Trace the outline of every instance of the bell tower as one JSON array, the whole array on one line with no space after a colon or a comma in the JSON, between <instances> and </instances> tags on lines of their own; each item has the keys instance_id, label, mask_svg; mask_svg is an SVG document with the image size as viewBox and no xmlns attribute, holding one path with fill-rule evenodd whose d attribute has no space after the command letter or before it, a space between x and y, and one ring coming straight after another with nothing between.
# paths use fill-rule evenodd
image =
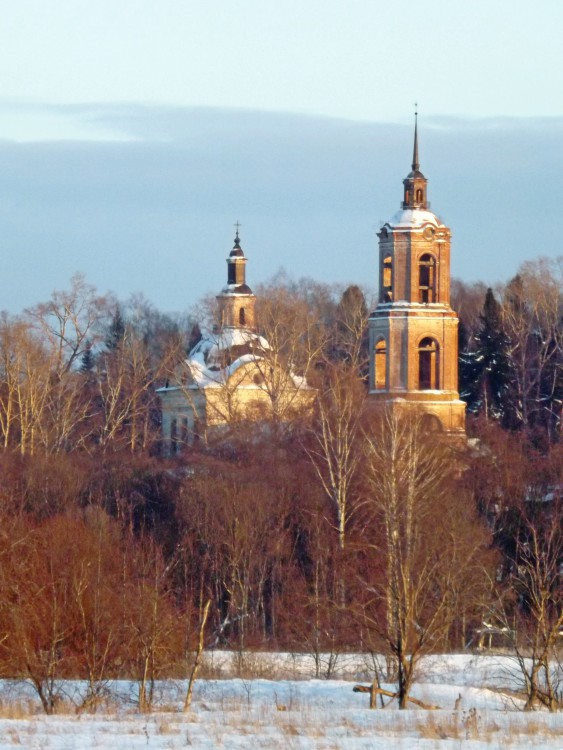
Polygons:
<instances>
[{"instance_id":1,"label":"bell tower","mask_svg":"<svg viewBox=\"0 0 563 750\"><path fill-rule=\"evenodd\" d=\"M246 258L240 244L239 231L240 225L237 221L236 226L236 235L234 241L234 246L227 259L227 284L217 296L221 328L240 328L254 331L255 325L255 309L256 297L246 282Z\"/></svg>"},{"instance_id":2,"label":"bell tower","mask_svg":"<svg viewBox=\"0 0 563 750\"><path fill-rule=\"evenodd\" d=\"M369 398L374 406L423 412L429 430L465 435L465 403L458 398L458 316L450 307L450 230L431 210L427 197L427 180L419 169L417 114L415 112L415 125L412 169L403 182L403 199L400 209L379 231L379 301L369 320L370 356Z\"/></svg>"}]
</instances>

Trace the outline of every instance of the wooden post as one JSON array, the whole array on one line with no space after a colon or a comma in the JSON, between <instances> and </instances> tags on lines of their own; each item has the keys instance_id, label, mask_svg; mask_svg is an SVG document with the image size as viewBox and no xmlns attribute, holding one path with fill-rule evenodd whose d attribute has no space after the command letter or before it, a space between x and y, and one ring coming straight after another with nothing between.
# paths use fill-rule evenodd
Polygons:
<instances>
[{"instance_id":1,"label":"wooden post","mask_svg":"<svg viewBox=\"0 0 563 750\"><path fill-rule=\"evenodd\" d=\"M371 688L370 693L370 709L377 709L377 688L380 686L376 684L378 678L374 678Z\"/></svg>"}]
</instances>

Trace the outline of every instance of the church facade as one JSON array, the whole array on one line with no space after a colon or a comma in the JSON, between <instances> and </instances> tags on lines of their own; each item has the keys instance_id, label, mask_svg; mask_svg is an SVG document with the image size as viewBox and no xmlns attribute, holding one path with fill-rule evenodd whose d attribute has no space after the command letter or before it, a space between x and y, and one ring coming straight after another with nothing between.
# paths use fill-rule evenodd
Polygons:
<instances>
[{"instance_id":1,"label":"church facade","mask_svg":"<svg viewBox=\"0 0 563 750\"><path fill-rule=\"evenodd\" d=\"M369 398L374 407L421 413L429 430L460 436L465 436L465 403L460 400L458 390L458 317L450 305L450 229L431 211L427 198L427 180L420 170L417 125L415 121L412 169L403 182L403 198L400 210L379 230L379 301L369 320L370 361Z\"/></svg>"}]
</instances>

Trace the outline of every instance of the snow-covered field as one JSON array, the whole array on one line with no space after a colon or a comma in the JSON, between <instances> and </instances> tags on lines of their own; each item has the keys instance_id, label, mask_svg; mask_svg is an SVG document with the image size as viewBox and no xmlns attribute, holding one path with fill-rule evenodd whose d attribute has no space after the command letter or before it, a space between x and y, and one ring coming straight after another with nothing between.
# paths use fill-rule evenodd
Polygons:
<instances>
[{"instance_id":1,"label":"snow-covered field","mask_svg":"<svg viewBox=\"0 0 563 750\"><path fill-rule=\"evenodd\" d=\"M335 679L306 679L316 667L312 658L287 655L245 655L242 664L234 654L208 656L207 673L268 674L272 678L200 679L196 685L192 709L187 715L181 712L186 683L175 681L158 683L155 710L150 715L140 715L135 708L135 686L126 682L109 683L107 704L96 714L77 714L73 708L84 685L69 682L62 685L60 714L49 717L41 715L31 687L8 681L0 682L0 750L13 747L48 750L112 750L182 748L275 748L332 750L451 749L481 750L494 748L563 750L563 713L521 712L522 700L517 693L520 679L514 663L508 657L456 655L425 658L413 696L441 708L429 712L416 708L400 712L393 702L383 710L369 710L369 695L351 691L356 682L366 682L369 660L358 657L340 657L336 665ZM329 666L327 658L318 665L321 671Z\"/></svg>"}]
</instances>

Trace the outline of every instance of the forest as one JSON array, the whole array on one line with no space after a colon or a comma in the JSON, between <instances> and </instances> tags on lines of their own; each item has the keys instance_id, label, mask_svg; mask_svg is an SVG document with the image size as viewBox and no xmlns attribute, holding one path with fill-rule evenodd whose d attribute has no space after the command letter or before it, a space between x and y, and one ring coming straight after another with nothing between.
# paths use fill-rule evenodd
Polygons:
<instances>
[{"instance_id":1,"label":"forest","mask_svg":"<svg viewBox=\"0 0 563 750\"><path fill-rule=\"evenodd\" d=\"M358 651L385 654L405 708L422 655L475 648L495 639L517 659L525 680L527 705L557 710L563 703L563 676L552 668L563 661L563 448L560 437L563 388L563 262L561 258L529 260L506 285L452 281L451 305L459 314L460 395L467 403L467 446L429 439L417 417L373 416L366 402L367 320L372 303L358 286L340 287L279 275L256 289L258 326L277 362L303 376L318 391L314 406L300 412L276 408L258 425L240 418L191 445L178 442L173 456L162 455L158 388L173 379L187 353L214 321L215 299L209 296L181 317L164 314L139 295L123 302L98 292L79 274L48 300L14 316L3 313L0 323L0 558L0 676L30 680L47 714L57 710L56 680L78 676L89 684L84 707L97 704L108 678L125 677L138 681L140 709L150 708L156 678L185 675L201 634L206 648L226 648L241 652L279 649L316 655ZM318 677L330 677L330 668L319 659ZM281 381L272 403L283 404Z\"/></svg>"}]
</instances>

